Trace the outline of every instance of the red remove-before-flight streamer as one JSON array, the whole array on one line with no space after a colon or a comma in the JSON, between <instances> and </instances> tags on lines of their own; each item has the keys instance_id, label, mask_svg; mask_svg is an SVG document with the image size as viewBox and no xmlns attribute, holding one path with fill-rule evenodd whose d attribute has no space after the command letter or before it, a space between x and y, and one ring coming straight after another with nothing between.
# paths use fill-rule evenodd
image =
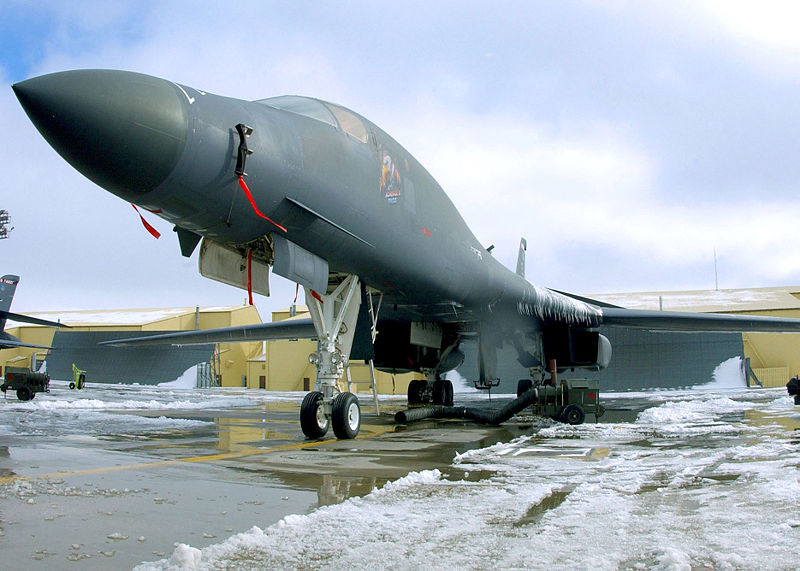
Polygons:
<instances>
[{"instance_id":1,"label":"red remove-before-flight streamer","mask_svg":"<svg viewBox=\"0 0 800 571\"><path fill-rule=\"evenodd\" d=\"M248 199L255 213L260 217L268 221L274 225L285 233L288 231L284 227L270 219L270 218L260 212L255 203L251 193L244 180L243 176L239 176L238 182L243 191Z\"/></svg>"}]
</instances>

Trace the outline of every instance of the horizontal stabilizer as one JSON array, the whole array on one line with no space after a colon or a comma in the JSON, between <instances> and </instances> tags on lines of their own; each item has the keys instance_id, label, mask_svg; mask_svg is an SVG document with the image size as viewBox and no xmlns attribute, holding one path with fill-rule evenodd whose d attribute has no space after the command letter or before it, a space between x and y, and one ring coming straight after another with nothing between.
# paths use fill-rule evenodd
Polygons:
<instances>
[{"instance_id":1,"label":"horizontal stabilizer","mask_svg":"<svg viewBox=\"0 0 800 571\"><path fill-rule=\"evenodd\" d=\"M9 319L16 322L33 324L47 326L60 327L64 327L68 328L69 326L60 323L32 317L5 311L0 311L0 319Z\"/></svg>"},{"instance_id":2,"label":"horizontal stabilizer","mask_svg":"<svg viewBox=\"0 0 800 571\"><path fill-rule=\"evenodd\" d=\"M697 313L645 310L632 310L617 308L602 308L602 325L615 326L656 331L697 332L800 332L800 319L758 316L705 313Z\"/></svg>"},{"instance_id":3,"label":"horizontal stabilizer","mask_svg":"<svg viewBox=\"0 0 800 571\"><path fill-rule=\"evenodd\" d=\"M309 339L317 337L311 318L301 319L205 330L152 335L132 338L112 340L101 342L100 345L124 346L173 345L187 345L211 343L226 343L268 341L295 339Z\"/></svg>"}]
</instances>

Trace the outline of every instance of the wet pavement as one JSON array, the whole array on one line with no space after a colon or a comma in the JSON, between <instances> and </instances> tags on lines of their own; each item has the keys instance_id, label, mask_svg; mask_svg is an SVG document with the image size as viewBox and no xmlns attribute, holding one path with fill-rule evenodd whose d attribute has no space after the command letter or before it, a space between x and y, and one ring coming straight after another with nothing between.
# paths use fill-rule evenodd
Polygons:
<instances>
[{"instance_id":1,"label":"wet pavement","mask_svg":"<svg viewBox=\"0 0 800 571\"><path fill-rule=\"evenodd\" d=\"M301 434L298 417L303 394L231 389L177 389L131 386L93 386L77 392L55 383L53 391L24 404L14 399L0 400L0 549L3 569L88 569L129 568L148 561L147 567L192 569L288 567L338 568L411 567L446 565L499 568L529 566L531 553L547 553L538 563L564 569L599 553L596 568L750 568L755 561L772 568L792 568L800 527L791 503L800 491L799 413L783 390L694 391L608 395L601 422L572 427L524 414L499 427L480 426L460 420L429 420L402 427L394 424L393 413L404 407L405 399L382 399L382 414L376 417L369 398L362 397L362 430L358 439L307 441ZM565 536L592 539L572 543L572 550L546 550ZM456 403L489 405L484 395L456 394Z\"/></svg>"},{"instance_id":2,"label":"wet pavement","mask_svg":"<svg viewBox=\"0 0 800 571\"><path fill-rule=\"evenodd\" d=\"M189 397L188 408L180 408L184 393L141 386L142 396L136 387L94 386L79 392L58 386L26 404L12 399L0 400L3 421L0 436L0 544L5 568L55 568L95 569L122 568L169 555L179 542L201 547L256 525L265 527L290 514L300 514L368 492L411 471L448 467L457 453L514 438L523 430L519 426L483 427L456 421L421 422L409 427L395 426L392 415L404 405L403 399L382 401L382 414L377 417L369 399L362 397L362 428L359 438L348 441L304 439L299 426L299 405L303 394L283 394L276 403L266 391L216 391L217 400Z\"/></svg>"}]
</instances>

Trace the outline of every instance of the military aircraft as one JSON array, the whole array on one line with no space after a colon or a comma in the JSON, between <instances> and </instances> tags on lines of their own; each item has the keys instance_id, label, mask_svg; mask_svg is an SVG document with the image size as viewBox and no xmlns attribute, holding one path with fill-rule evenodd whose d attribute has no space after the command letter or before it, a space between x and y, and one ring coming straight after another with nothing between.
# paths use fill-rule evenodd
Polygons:
<instances>
[{"instance_id":1,"label":"military aircraft","mask_svg":"<svg viewBox=\"0 0 800 571\"><path fill-rule=\"evenodd\" d=\"M22 347L33 348L52 349L52 347L25 343L12 335L4 331L7 319L11 319L15 321L41 325L59 327L64 326L59 323L49 321L10 312L9 310L20 278L15 275L6 275L0 278L0 350L5 349Z\"/></svg>"},{"instance_id":2,"label":"military aircraft","mask_svg":"<svg viewBox=\"0 0 800 571\"><path fill-rule=\"evenodd\" d=\"M317 369L316 387L302 401L300 418L303 431L310 439L324 436L331 425L338 438L354 438L359 431L361 414L357 398L337 386L350 359L365 359L380 369L420 371L428 378L409 386L409 402L452 403L452 385L440 376L463 362L460 342L470 337L478 342L480 382L490 385L496 377L497 350L506 342L514 347L519 361L537 381L569 368L602 369L610 363L611 344L599 331L600 325L683 331L800 331L800 320L776 318L627 310L534 285L524 278L524 240L516 273L502 266L475 237L442 188L410 153L373 123L345 107L310 97L282 96L253 101L224 97L152 76L116 70L75 70L40 76L13 85L14 93L39 132L66 161L102 188L173 223L183 256L190 256L202 238L199 267L203 275L253 291L268 293L268 269L304 287L312 319L142 338L138 344L237 341L307 337L318 339L317 351L308 357Z\"/></svg>"}]
</instances>

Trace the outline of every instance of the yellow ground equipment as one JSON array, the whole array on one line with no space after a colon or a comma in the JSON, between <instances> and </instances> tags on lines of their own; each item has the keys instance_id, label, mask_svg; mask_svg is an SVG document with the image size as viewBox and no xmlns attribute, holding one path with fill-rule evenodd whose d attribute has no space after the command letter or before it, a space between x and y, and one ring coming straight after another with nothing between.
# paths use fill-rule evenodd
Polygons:
<instances>
[{"instance_id":1,"label":"yellow ground equipment","mask_svg":"<svg viewBox=\"0 0 800 571\"><path fill-rule=\"evenodd\" d=\"M84 388L85 384L85 375L86 371L79 369L73 362L72 366L73 376L73 381L69 385L69 389L76 389L80 390Z\"/></svg>"}]
</instances>

